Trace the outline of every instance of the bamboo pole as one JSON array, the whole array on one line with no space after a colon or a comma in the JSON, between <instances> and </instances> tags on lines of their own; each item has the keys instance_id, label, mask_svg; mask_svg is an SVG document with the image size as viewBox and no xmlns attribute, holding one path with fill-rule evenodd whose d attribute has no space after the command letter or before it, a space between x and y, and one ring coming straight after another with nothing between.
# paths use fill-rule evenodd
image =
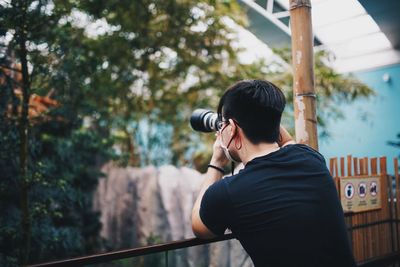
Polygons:
<instances>
[{"instance_id":1,"label":"bamboo pole","mask_svg":"<svg viewBox=\"0 0 400 267\"><path fill-rule=\"evenodd\" d=\"M290 4L291 34L292 32L292 54L293 74L294 78L293 82L294 98L295 124L296 138L297 143L307 144L318 150L317 128L316 107L316 96L314 86L314 80L313 39L311 15L311 4L310 0L289 0Z\"/></svg>"}]
</instances>

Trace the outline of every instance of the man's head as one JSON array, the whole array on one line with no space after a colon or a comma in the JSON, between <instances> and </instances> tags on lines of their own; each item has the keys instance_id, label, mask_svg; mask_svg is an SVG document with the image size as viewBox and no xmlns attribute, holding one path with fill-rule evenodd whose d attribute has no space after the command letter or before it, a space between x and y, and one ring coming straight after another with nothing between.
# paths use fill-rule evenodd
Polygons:
<instances>
[{"instance_id":1,"label":"man's head","mask_svg":"<svg viewBox=\"0 0 400 267\"><path fill-rule=\"evenodd\" d=\"M278 142L279 136L279 130L282 113L286 103L284 95L280 89L270 82L261 80L244 80L236 83L226 91L219 102L218 111L218 115L222 121L227 121L232 119L243 131L248 140L253 144Z\"/></svg>"}]
</instances>

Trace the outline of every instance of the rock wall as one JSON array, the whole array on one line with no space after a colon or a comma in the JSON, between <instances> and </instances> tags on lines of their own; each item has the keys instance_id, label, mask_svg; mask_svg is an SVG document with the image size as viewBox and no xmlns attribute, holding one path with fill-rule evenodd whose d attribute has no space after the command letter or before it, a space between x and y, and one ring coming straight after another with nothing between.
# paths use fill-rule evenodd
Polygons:
<instances>
[{"instance_id":1,"label":"rock wall","mask_svg":"<svg viewBox=\"0 0 400 267\"><path fill-rule=\"evenodd\" d=\"M121 168L112 164L106 164L102 170L107 176L100 180L94 199L94 209L101 212L101 220L102 226L101 235L106 241L106 250L111 250L137 247L145 245L185 239L194 237L190 224L191 211L204 177L197 171L184 167L179 169L173 166L137 168ZM170 253L170 266L187 267L191 266L240 267L253 266L252 262L237 240L231 240L180 250Z\"/></svg>"}]
</instances>

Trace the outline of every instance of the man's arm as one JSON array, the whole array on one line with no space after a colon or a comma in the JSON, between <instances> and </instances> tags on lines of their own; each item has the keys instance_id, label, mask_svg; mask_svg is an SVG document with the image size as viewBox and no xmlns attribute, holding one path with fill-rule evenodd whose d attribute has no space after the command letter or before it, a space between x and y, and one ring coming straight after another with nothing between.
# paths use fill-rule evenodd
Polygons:
<instances>
[{"instance_id":1,"label":"man's arm","mask_svg":"<svg viewBox=\"0 0 400 267\"><path fill-rule=\"evenodd\" d=\"M206 178L201 187L200 191L193 208L192 211L192 230L196 237L203 238L212 238L216 236L216 235L209 230L202 221L200 217L200 208L201 202L205 192L208 188L208 187L222 178L222 173L212 168L208 168L208 170L206 174Z\"/></svg>"},{"instance_id":2,"label":"man's arm","mask_svg":"<svg viewBox=\"0 0 400 267\"><path fill-rule=\"evenodd\" d=\"M288 132L283 126L280 126L280 137L278 143L279 146L282 147L283 147L290 144L296 144L296 143L292 137Z\"/></svg>"},{"instance_id":3,"label":"man's arm","mask_svg":"<svg viewBox=\"0 0 400 267\"><path fill-rule=\"evenodd\" d=\"M223 174L217 170L213 168L208 168L206 175L205 174L206 178L202 185L198 196L192 210L192 228L193 232L197 237L202 238L212 238L216 236L215 234L208 229L201 219L200 214L200 208L202 199L205 193L209 186L218 181L222 178ZM210 164L222 168L229 161L225 156L220 146L220 138L217 134L217 139L214 144L213 149L213 155Z\"/></svg>"}]
</instances>

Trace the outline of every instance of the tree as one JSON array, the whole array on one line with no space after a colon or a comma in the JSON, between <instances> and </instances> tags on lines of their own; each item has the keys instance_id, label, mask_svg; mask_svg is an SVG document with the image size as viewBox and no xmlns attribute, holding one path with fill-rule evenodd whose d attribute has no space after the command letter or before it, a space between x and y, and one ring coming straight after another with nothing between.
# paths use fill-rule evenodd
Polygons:
<instances>
[{"instance_id":1,"label":"tree","mask_svg":"<svg viewBox=\"0 0 400 267\"><path fill-rule=\"evenodd\" d=\"M96 55L106 63L103 69L91 77L90 86L98 88L103 86L106 94L111 92L112 98L103 97L108 111L100 113L100 120L106 123L120 141L120 152L128 154L129 164L161 164L151 155L161 147L173 150L169 162L181 165L185 160L184 152L188 148L179 144L190 142L190 133L187 120L194 105L207 106L214 105L218 97L229 84L235 81L244 67L238 62L235 49L231 46L232 40L228 38L230 31L223 21L226 14L239 18L240 12L238 4L234 1L136 1L132 2L108 1L94 4L90 1L81 3L74 8L87 12L93 20L105 19L110 26L116 30L97 38ZM140 140L144 133L149 139ZM160 135L160 131L168 133ZM110 51L110 47L117 48Z\"/></svg>"},{"instance_id":2,"label":"tree","mask_svg":"<svg viewBox=\"0 0 400 267\"><path fill-rule=\"evenodd\" d=\"M100 228L98 216L91 211L92 193L96 186L99 176L99 165L110 158L111 143L94 128L83 127L81 116L88 106L81 98L84 85L83 79L89 75L79 76L80 70L87 74L92 68L84 69L89 61L84 56L80 46L64 47L68 42L75 42L83 36L83 31L67 25L60 25L59 22L67 10L62 6L55 8L51 1L21 1L0 2L1 45L0 50L0 99L1 103L0 114L1 145L0 160L1 175L0 184L0 205L3 211L0 216L0 266L23 265L29 262L81 254L93 251L98 241L98 232ZM60 106L33 118L29 117L28 104L35 94L44 95L53 90Z\"/></svg>"}]
</instances>

